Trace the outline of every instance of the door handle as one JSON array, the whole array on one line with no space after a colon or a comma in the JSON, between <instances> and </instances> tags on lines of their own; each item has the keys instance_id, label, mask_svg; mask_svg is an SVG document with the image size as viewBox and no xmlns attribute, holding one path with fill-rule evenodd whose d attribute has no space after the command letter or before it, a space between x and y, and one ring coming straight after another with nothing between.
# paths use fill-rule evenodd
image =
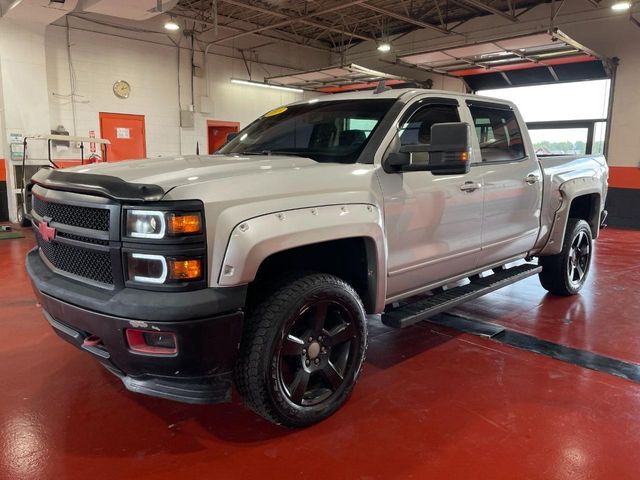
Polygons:
<instances>
[{"instance_id":1,"label":"door handle","mask_svg":"<svg viewBox=\"0 0 640 480\"><path fill-rule=\"evenodd\" d=\"M536 183L540 180L540 177L539 176L534 174L531 174L526 177L525 178L525 182L528 184L532 185Z\"/></svg>"},{"instance_id":2,"label":"door handle","mask_svg":"<svg viewBox=\"0 0 640 480\"><path fill-rule=\"evenodd\" d=\"M466 192L472 192L481 188L483 186L479 183L469 181L464 183L464 184L460 186L460 190Z\"/></svg>"}]
</instances>

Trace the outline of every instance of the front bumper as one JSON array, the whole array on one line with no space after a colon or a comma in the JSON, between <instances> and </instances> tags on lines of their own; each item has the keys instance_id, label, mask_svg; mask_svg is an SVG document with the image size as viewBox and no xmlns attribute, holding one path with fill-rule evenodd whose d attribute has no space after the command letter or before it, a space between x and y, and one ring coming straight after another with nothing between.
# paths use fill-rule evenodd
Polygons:
<instances>
[{"instance_id":1,"label":"front bumper","mask_svg":"<svg viewBox=\"0 0 640 480\"><path fill-rule=\"evenodd\" d=\"M128 390L187 403L215 403L229 400L231 395L232 373L241 337L243 314L242 309L247 289L211 288L189 292L162 293L130 289L124 289L114 294L97 288L84 285L56 274L46 267L35 248L27 256L27 268L36 295L46 318L59 336L75 346L91 354L113 373L119 376ZM147 329L176 333L178 353L170 356L142 354L130 351L124 334L127 328ZM93 334L101 339L100 345L86 344L85 340Z\"/></svg>"}]
</instances>

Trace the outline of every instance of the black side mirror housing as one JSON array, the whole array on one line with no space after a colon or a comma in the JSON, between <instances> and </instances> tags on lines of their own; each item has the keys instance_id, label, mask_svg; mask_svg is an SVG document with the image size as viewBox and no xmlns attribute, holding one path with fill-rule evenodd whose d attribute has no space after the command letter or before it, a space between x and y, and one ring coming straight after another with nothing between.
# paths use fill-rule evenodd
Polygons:
<instances>
[{"instance_id":1,"label":"black side mirror housing","mask_svg":"<svg viewBox=\"0 0 640 480\"><path fill-rule=\"evenodd\" d=\"M228 133L226 137L226 143L230 142L232 140L238 136L240 134L237 132L231 132L233 133Z\"/></svg>"},{"instance_id":2,"label":"black side mirror housing","mask_svg":"<svg viewBox=\"0 0 640 480\"><path fill-rule=\"evenodd\" d=\"M435 175L448 175L469 173L470 167L469 155L470 141L470 128L468 124L463 122L449 123L434 124L431 128L431 144L406 145L401 147L398 152L393 152L388 155L383 164L385 171L392 172L430 171ZM428 153L428 161L424 163L412 163L412 157L413 153Z\"/></svg>"}]
</instances>

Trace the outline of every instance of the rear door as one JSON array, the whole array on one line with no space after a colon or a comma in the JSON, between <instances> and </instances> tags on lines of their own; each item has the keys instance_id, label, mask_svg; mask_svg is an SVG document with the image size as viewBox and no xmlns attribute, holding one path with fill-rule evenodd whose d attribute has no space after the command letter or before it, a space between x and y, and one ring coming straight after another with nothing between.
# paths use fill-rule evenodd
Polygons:
<instances>
[{"instance_id":1,"label":"rear door","mask_svg":"<svg viewBox=\"0 0 640 480\"><path fill-rule=\"evenodd\" d=\"M474 100L468 100L467 104L469 108L470 120L475 128L477 139L474 146L476 162L472 168L480 176L483 187L484 210L482 222L482 249L479 260L479 266L487 266L522 254L530 250L535 243L540 228L541 188L542 175L537 158L529 154L532 150L526 132L520 127L524 124L516 111L508 105Z\"/></svg>"},{"instance_id":2,"label":"rear door","mask_svg":"<svg viewBox=\"0 0 640 480\"><path fill-rule=\"evenodd\" d=\"M386 173L380 168L379 175L384 197L384 211L388 248L388 268L387 299L391 300L421 290L426 286L443 281L476 268L481 245L481 228L483 203L480 172L473 169L465 175L434 175L429 172ZM430 143L430 131L433 124L460 121L460 108L457 99L426 97L410 105L401 118L396 135L386 149L387 153L405 144Z\"/></svg>"},{"instance_id":3,"label":"rear door","mask_svg":"<svg viewBox=\"0 0 640 480\"><path fill-rule=\"evenodd\" d=\"M141 159L146 158L146 146L145 117L142 115L137 115L114 113L106 113L100 112L101 137L111 140L111 144L108 148L108 161L116 161L132 159Z\"/></svg>"}]
</instances>

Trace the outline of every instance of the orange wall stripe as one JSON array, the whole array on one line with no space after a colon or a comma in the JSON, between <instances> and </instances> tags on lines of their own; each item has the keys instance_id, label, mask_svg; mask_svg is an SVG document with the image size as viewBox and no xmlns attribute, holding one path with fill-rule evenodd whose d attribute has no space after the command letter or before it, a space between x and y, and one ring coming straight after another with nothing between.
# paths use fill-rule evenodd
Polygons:
<instances>
[{"instance_id":1,"label":"orange wall stripe","mask_svg":"<svg viewBox=\"0 0 640 480\"><path fill-rule=\"evenodd\" d=\"M612 187L617 188L640 189L640 167L619 167L611 166L609 170L609 186Z\"/></svg>"},{"instance_id":2,"label":"orange wall stripe","mask_svg":"<svg viewBox=\"0 0 640 480\"><path fill-rule=\"evenodd\" d=\"M5 182L6 180L6 170L5 163L4 159L1 159L0 157L0 182Z\"/></svg>"}]
</instances>

